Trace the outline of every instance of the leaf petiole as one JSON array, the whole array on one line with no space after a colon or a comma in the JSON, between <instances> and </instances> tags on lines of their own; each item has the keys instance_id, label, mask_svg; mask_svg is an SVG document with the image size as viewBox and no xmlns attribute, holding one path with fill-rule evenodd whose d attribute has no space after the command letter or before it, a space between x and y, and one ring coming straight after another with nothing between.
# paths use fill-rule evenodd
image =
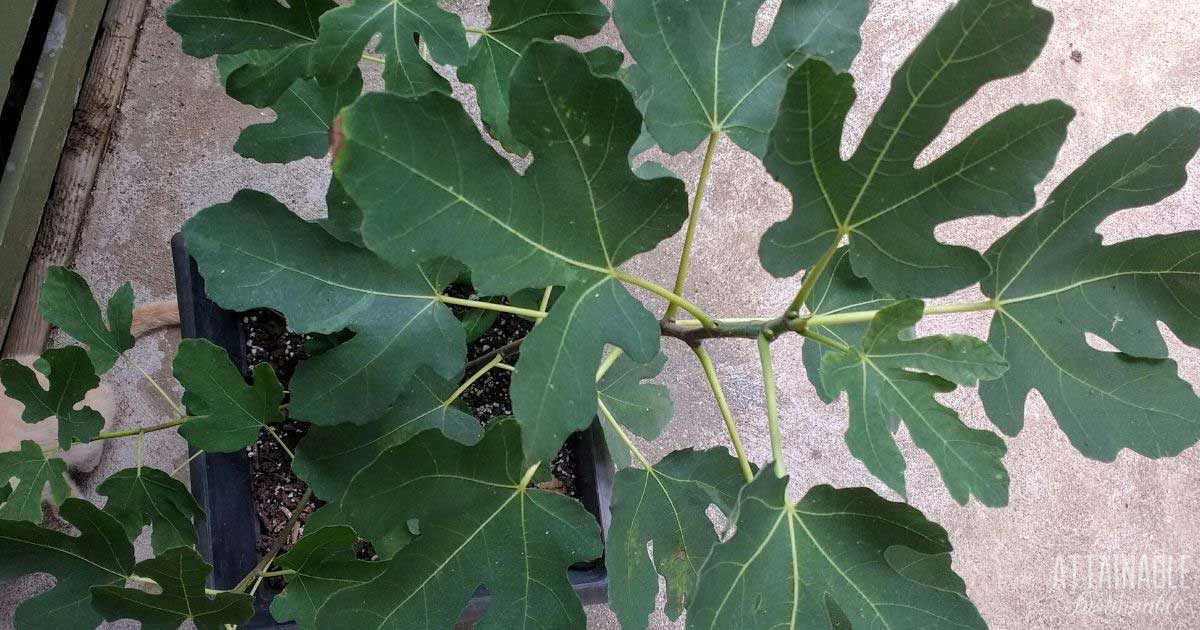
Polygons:
<instances>
[{"instance_id":1,"label":"leaf petiole","mask_svg":"<svg viewBox=\"0 0 1200 630\"><path fill-rule=\"evenodd\" d=\"M498 367L502 362L504 358L503 353L496 353L491 359L461 383L457 389L448 396L442 406L447 407L460 397L469 387L481 378L494 367Z\"/></svg>"},{"instance_id":2,"label":"leaf petiole","mask_svg":"<svg viewBox=\"0 0 1200 630\"><path fill-rule=\"evenodd\" d=\"M631 439L615 418L605 403L598 398L597 404L601 414L621 440L634 456L643 466L648 471L654 469L646 456L635 446Z\"/></svg>"},{"instance_id":3,"label":"leaf petiole","mask_svg":"<svg viewBox=\"0 0 1200 630\"><path fill-rule=\"evenodd\" d=\"M687 226L684 241L674 285L673 293L677 295L683 295L690 258L691 251L710 174L716 147L720 137L720 131L714 131L709 136L702 168L694 195ZM677 303L672 302L668 307L663 318L668 321L672 320L679 307Z\"/></svg>"},{"instance_id":4,"label":"leaf petiole","mask_svg":"<svg viewBox=\"0 0 1200 630\"><path fill-rule=\"evenodd\" d=\"M691 348L700 361L717 403L743 473L747 483L753 480L753 471L746 456L738 431L718 377L715 372L711 359L702 345L696 345Z\"/></svg>"},{"instance_id":5,"label":"leaf petiole","mask_svg":"<svg viewBox=\"0 0 1200 630\"><path fill-rule=\"evenodd\" d=\"M529 309L502 304L493 303L482 301L444 296L438 296L438 301L449 304L484 310L488 310L513 314L536 319L541 319L547 316L546 311Z\"/></svg>"},{"instance_id":6,"label":"leaf petiole","mask_svg":"<svg viewBox=\"0 0 1200 630\"><path fill-rule=\"evenodd\" d=\"M647 290L667 300L671 303L693 315L704 328L714 328L714 322L697 306L681 296L645 279L618 271L613 271L614 277L620 280Z\"/></svg>"},{"instance_id":7,"label":"leaf petiole","mask_svg":"<svg viewBox=\"0 0 1200 630\"><path fill-rule=\"evenodd\" d=\"M870 310L824 315L816 315L795 320L790 325L791 329L797 331L804 328L822 327L870 322L880 310ZM946 305L927 305L924 309L922 316L970 312L990 310L996 310L1000 304L993 300L976 302L944 304Z\"/></svg>"},{"instance_id":8,"label":"leaf petiole","mask_svg":"<svg viewBox=\"0 0 1200 630\"><path fill-rule=\"evenodd\" d=\"M765 335L759 337L757 341L763 375L765 394L765 400L774 466L775 475L781 478L786 475L786 469L783 459L782 441L779 423L775 379L769 340Z\"/></svg>"},{"instance_id":9,"label":"leaf petiole","mask_svg":"<svg viewBox=\"0 0 1200 630\"><path fill-rule=\"evenodd\" d=\"M180 405L176 403L172 397L165 391L153 377L124 353L123 352L119 355L140 373L147 382L150 383L176 414L182 416L186 413Z\"/></svg>"}]
</instances>

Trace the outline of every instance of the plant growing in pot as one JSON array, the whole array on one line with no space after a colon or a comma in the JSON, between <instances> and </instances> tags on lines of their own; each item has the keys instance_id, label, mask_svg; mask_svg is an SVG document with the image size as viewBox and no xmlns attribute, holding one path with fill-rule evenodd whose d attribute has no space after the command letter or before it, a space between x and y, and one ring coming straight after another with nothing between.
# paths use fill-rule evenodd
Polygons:
<instances>
[{"instance_id":1,"label":"plant growing in pot","mask_svg":"<svg viewBox=\"0 0 1200 630\"><path fill-rule=\"evenodd\" d=\"M275 543L235 585L200 594L207 566L185 535L159 540L153 559L134 565L129 541L148 522L156 535L167 523L150 501L109 501L103 510L70 498L60 508L81 537L40 529L27 506L61 465L34 445L0 456L0 473L17 479L0 511L0 576L49 570L60 585L17 611L27 628L73 602L61 627L91 627L101 619L135 618L159 628L192 619L203 628L244 622L253 612L248 592L267 578L286 581L280 616L312 628L452 627L480 585L491 593L484 627L581 628L586 621L567 568L604 556L611 605L625 628L645 627L665 579L665 613L696 628L835 627L984 628L952 567L946 532L911 506L860 488L814 487L792 500L777 410L771 345L783 335L801 335L808 375L823 400L847 393L849 450L879 479L903 496L906 462L893 437L900 422L934 461L951 497L999 508L1009 501L1004 438L968 426L935 395L977 385L990 420L1011 437L1022 427L1026 394L1037 388L1071 442L1084 456L1107 461L1126 448L1148 457L1173 456L1200 439L1200 401L1169 358L1155 323L1164 321L1184 343L1200 347L1200 322L1187 305L1200 297L1200 232L1168 234L1103 245L1095 229L1115 211L1154 204L1180 189L1200 142L1200 112L1174 109L1096 152L1036 209L1033 190L1053 164L1074 111L1057 101L1011 108L923 167L915 163L957 110L989 82L1023 72L1044 47L1052 16L1027 0L962 0L948 11L898 71L886 100L849 160L839 154L844 121L856 94L846 69L857 52L866 1L785 0L764 43L751 45L757 2L615 0L612 17L634 63L607 47L581 52L551 39L597 33L610 17L598 0L493 1L491 26L472 30L432 2L357 0L352 4L181 0L167 14L189 55L217 57L227 93L244 102L276 109L277 121L246 129L234 149L247 157L274 162L334 152L326 219L306 222L267 194L248 190L191 218L182 234L212 300L231 311L272 308L297 332L335 336L328 349L300 363L289 383L286 414L309 427L291 467L324 503L286 556ZM792 216L763 230L762 266L782 279L804 272L784 313L714 318L682 294L716 142L724 135L754 156L794 195ZM249 385L220 347L187 339L174 359L187 410L164 425L207 452L242 450L284 418L285 392L270 366L255 366ZM662 370L661 339L686 344L705 371L732 448L679 451L653 463L636 443L663 432L671 415L663 389L643 382ZM749 462L705 345L714 338L744 339L759 349L773 459ZM607 537L579 501L537 486L568 437L588 428L598 414L617 465ZM86 362L101 372L126 350L127 293L111 301L107 326L81 278L60 271L48 283L45 316L87 345ZM539 321L519 342L468 368L466 328L450 307L515 314ZM480 427L454 404L463 383L511 368L512 417ZM1034 211L984 252L943 244L933 234L939 224L972 215L1015 216ZM623 271L619 265L682 229L686 237L672 289ZM651 145L676 154L705 144L704 164L690 201L683 183L658 164L631 162ZM911 335L921 318L990 312L989 338ZM472 120L425 55L476 88L484 131ZM64 420L61 445L117 436ZM384 90L363 94L359 63L381 64ZM984 301L926 303L977 284ZM660 318L629 293L628 286L646 290L666 305ZM53 359L47 358L51 391L74 392ZM163 481L170 505L189 506L182 486ZM476 298L445 291L468 271ZM379 561L353 560L358 540L372 544ZM328 457L344 444L362 445L362 456ZM1093 350L1086 333L1108 340L1116 351ZM719 530L707 513L714 505L730 522ZM379 56L364 53L376 33ZM119 479L153 475L139 467ZM533 158L522 173L512 161Z\"/></svg>"}]
</instances>

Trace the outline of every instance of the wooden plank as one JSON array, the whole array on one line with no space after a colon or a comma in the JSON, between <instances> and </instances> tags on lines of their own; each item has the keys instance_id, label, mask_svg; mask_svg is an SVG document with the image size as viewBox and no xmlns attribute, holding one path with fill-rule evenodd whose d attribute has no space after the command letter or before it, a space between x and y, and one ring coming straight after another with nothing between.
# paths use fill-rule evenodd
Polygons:
<instances>
[{"instance_id":1,"label":"wooden plank","mask_svg":"<svg viewBox=\"0 0 1200 630\"><path fill-rule=\"evenodd\" d=\"M5 6L0 9L0 103L7 96L12 74L21 52L34 10L36 6L37 0L5 0Z\"/></svg>"},{"instance_id":2,"label":"wooden plank","mask_svg":"<svg viewBox=\"0 0 1200 630\"><path fill-rule=\"evenodd\" d=\"M99 0L59 0L53 22L37 70L37 79L27 98L11 153L0 181L0 341L7 330L10 316L43 212L72 116L76 100L106 2Z\"/></svg>"},{"instance_id":3,"label":"wooden plank","mask_svg":"<svg viewBox=\"0 0 1200 630\"><path fill-rule=\"evenodd\" d=\"M5 355L41 353L48 339L51 327L41 316L38 302L42 283L49 268L56 265L69 266L73 263L81 225L90 205L98 167L106 150L118 109L124 93L130 66L148 0L110 0L87 73L55 181L24 277L3 347Z\"/></svg>"}]
</instances>

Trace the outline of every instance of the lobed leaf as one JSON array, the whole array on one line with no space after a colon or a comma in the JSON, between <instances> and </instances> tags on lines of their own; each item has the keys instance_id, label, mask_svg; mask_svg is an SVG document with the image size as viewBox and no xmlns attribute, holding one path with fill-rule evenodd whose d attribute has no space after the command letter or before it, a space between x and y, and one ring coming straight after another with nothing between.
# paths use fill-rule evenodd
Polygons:
<instances>
[{"instance_id":1,"label":"lobed leaf","mask_svg":"<svg viewBox=\"0 0 1200 630\"><path fill-rule=\"evenodd\" d=\"M985 505L996 507L1008 504L1009 476L1001 461L1006 451L1005 443L993 432L974 429L963 423L956 412L937 401L935 394L951 392L958 385L974 386L980 380L994 380L1004 373L1008 365L988 344L979 339L958 335L939 335L907 340L902 336L920 320L925 305L919 300L904 300L879 311L863 339L847 351L827 354L821 360L821 379L826 388L847 392L851 418L846 438L851 453L896 492L906 497L904 477L905 460L892 436L902 419L916 445L930 454L953 498L964 505L973 494Z\"/></svg>"},{"instance_id":2,"label":"lobed leaf","mask_svg":"<svg viewBox=\"0 0 1200 630\"><path fill-rule=\"evenodd\" d=\"M617 473L613 486L612 523L607 542L605 561L610 580L611 606L624 628L645 628L659 593L659 574L665 579L666 591L665 613L674 621L691 602L697 576L706 557L719 540L716 530L706 511L711 504L727 515L732 515L739 491L745 483L739 462L723 446L703 451L689 449L673 452L651 469L624 468ZM647 551L647 543L653 543L653 557Z\"/></svg>"},{"instance_id":3,"label":"lobed leaf","mask_svg":"<svg viewBox=\"0 0 1200 630\"><path fill-rule=\"evenodd\" d=\"M287 588L273 599L270 609L272 617L279 622L295 622L299 628L318 628L316 621L318 612L328 600L342 590L367 583L379 575L385 567L384 563L355 560L354 545L358 539L353 529L343 526L333 526L306 532L287 554L279 557L276 562L282 569L296 571L287 577Z\"/></svg>"},{"instance_id":4,"label":"lobed leaf","mask_svg":"<svg viewBox=\"0 0 1200 630\"><path fill-rule=\"evenodd\" d=\"M608 10L600 0L495 0L488 5L492 23L483 30L476 44L471 48L468 62L458 69L458 79L474 86L482 118L489 130L509 151L523 155L529 149L516 140L508 122L509 115L510 77L530 43L536 40L552 40L559 35L580 38L597 33L609 19Z\"/></svg>"},{"instance_id":5,"label":"lobed leaf","mask_svg":"<svg viewBox=\"0 0 1200 630\"><path fill-rule=\"evenodd\" d=\"M894 76L890 92L851 159L842 161L840 149L847 114L856 96L851 77L818 60L809 60L792 75L764 163L770 173L793 193L793 215L767 229L758 251L765 270L782 278L815 265L827 251L847 236L854 272L882 292L900 297L942 296L980 281L990 270L976 250L939 243L934 232L941 223L976 215L1017 216L1031 209L1035 202L1034 188L1050 170L1075 112L1060 101L1014 107L987 123L949 151L919 169L915 162L944 129L952 114L989 82L1023 72L1042 50L1053 21L1050 13L1027 1L961 0L944 15Z\"/></svg>"},{"instance_id":6,"label":"lobed leaf","mask_svg":"<svg viewBox=\"0 0 1200 630\"><path fill-rule=\"evenodd\" d=\"M1179 108L1159 116L1138 133L1119 137L1094 155L1055 189L1045 205L996 242L986 253L994 272L982 283L983 292L998 304L988 339L1013 367L1002 379L984 384L979 390L989 417L1003 431L1013 436L1022 429L1026 396L1037 388L1073 445L1090 458L1111 462L1124 447L1151 458L1176 455L1200 440L1200 402L1190 384L1180 378L1156 323L1163 322L1186 344L1200 348L1200 319L1193 305L1200 301L1200 231L1139 238L1106 246L1095 231L1104 219L1121 210L1154 204L1179 190L1187 180L1186 167L1200 146L1200 112ZM1119 352L1094 351L1084 336L1089 333L1110 342Z\"/></svg>"},{"instance_id":7,"label":"lobed leaf","mask_svg":"<svg viewBox=\"0 0 1200 630\"><path fill-rule=\"evenodd\" d=\"M363 87L362 74L355 69L343 82L324 86L311 79L298 79L285 89L269 106L276 112L276 120L249 126L241 132L233 149L240 155L264 163L286 163L307 157L320 158L328 154L330 143L330 130L337 113L361 94ZM224 55L218 58L217 65L224 83L228 85L229 78L242 69L262 62L271 55L270 51L255 50L235 55Z\"/></svg>"},{"instance_id":8,"label":"lobed leaf","mask_svg":"<svg viewBox=\"0 0 1200 630\"><path fill-rule=\"evenodd\" d=\"M653 361L646 363L637 363L623 353L597 383L597 398L629 432L649 441L657 439L670 422L674 408L668 388L662 384L642 382L658 376L667 363L666 355L660 351ZM617 468L629 467L631 455L629 450L621 439L613 433L608 423L602 423L610 453Z\"/></svg>"},{"instance_id":9,"label":"lobed leaf","mask_svg":"<svg viewBox=\"0 0 1200 630\"><path fill-rule=\"evenodd\" d=\"M439 63L460 66L467 62L468 46L461 18L440 8L437 0L355 0L351 5L338 7L320 17L320 33L313 51L312 70L322 83L340 84L357 66L363 52L375 34L381 35L376 48L383 52L385 60L384 78L388 91L407 96L415 96L432 92L450 93L445 80L438 76L421 57L414 34L418 34L428 46L432 58Z\"/></svg>"},{"instance_id":10,"label":"lobed leaf","mask_svg":"<svg viewBox=\"0 0 1200 630\"><path fill-rule=\"evenodd\" d=\"M343 114L344 146L334 165L340 181L363 211L363 236L370 249L396 264L449 255L470 266L473 284L482 295L500 295L528 287L567 286L547 318L526 338L512 388L515 416L523 428L527 462L552 458L567 436L590 425L595 413L595 373L606 343L622 347L634 361L650 362L659 349L658 321L617 281L617 265L651 248L678 229L687 213L683 183L673 179L642 180L629 170L627 155L642 126L631 96L618 80L593 76L584 56L563 45L535 41L512 74L511 101L523 104L509 119L516 138L533 150L534 162L522 177L481 138L477 128L455 100L435 94L411 100L380 93L365 96Z\"/></svg>"},{"instance_id":11,"label":"lobed leaf","mask_svg":"<svg viewBox=\"0 0 1200 630\"><path fill-rule=\"evenodd\" d=\"M101 315L99 307L86 280L73 271L58 266L49 268L39 299L39 306L45 320L88 346L87 352L96 375L104 375L124 352L134 346L134 338L130 332L134 298L132 287L129 283L121 286L110 299L107 305L107 326Z\"/></svg>"},{"instance_id":12,"label":"lobed leaf","mask_svg":"<svg viewBox=\"0 0 1200 630\"><path fill-rule=\"evenodd\" d=\"M582 628L587 620L566 576L569 565L593 559L603 552L596 519L576 501L556 493L527 488L523 480L521 434L515 422L502 421L491 424L479 444L468 448L429 431L387 451L355 478L342 506L355 530L367 540L386 536L416 519L421 531L420 541L402 548L372 581L337 592L317 614L317 627L330 629L452 627L472 594L482 585L488 588L492 600L486 615L476 626L482 630L513 627Z\"/></svg>"},{"instance_id":13,"label":"lobed leaf","mask_svg":"<svg viewBox=\"0 0 1200 630\"><path fill-rule=\"evenodd\" d=\"M455 382L443 380L425 368L417 372L406 385L396 404L381 416L365 425L311 426L296 452L293 469L298 476L311 486L318 495L330 501L340 501L356 475L372 463L383 452L407 441L422 431L437 429L448 438L463 444L476 444L483 435L483 428L462 401L448 399L456 389Z\"/></svg>"},{"instance_id":14,"label":"lobed leaf","mask_svg":"<svg viewBox=\"0 0 1200 630\"><path fill-rule=\"evenodd\" d=\"M311 51L317 39L320 16L338 5L332 0L295 0L286 4L259 0L178 0L165 11L167 25L181 35L183 52L194 57L204 58L216 55L236 55L252 52L223 78L227 93L241 102L258 107L266 107L273 104L302 77L307 76Z\"/></svg>"},{"instance_id":15,"label":"lobed leaf","mask_svg":"<svg viewBox=\"0 0 1200 630\"><path fill-rule=\"evenodd\" d=\"M61 505L72 493L66 478L67 467L61 459L48 457L34 441L21 441L20 451L0 452L0 480L7 489L5 501L0 507L0 519L16 520L38 523L43 521L42 502L44 496L55 505ZM10 482L16 479L15 488Z\"/></svg>"},{"instance_id":16,"label":"lobed leaf","mask_svg":"<svg viewBox=\"0 0 1200 630\"><path fill-rule=\"evenodd\" d=\"M157 469L139 466L122 470L105 479L97 488L98 494L108 497L103 510L121 522L130 541L134 541L148 524L152 529L151 542L153 551L158 554L174 547L195 546L197 541L193 519L204 519L204 511L185 485L165 472Z\"/></svg>"},{"instance_id":17,"label":"lobed leaf","mask_svg":"<svg viewBox=\"0 0 1200 630\"><path fill-rule=\"evenodd\" d=\"M69 448L73 442L86 442L96 437L104 429L105 419L98 411L86 406L80 406L88 393L99 385L100 381L86 352L78 345L46 350L38 361L43 367L48 387L44 389L37 372L12 359L0 360L0 380L4 387L3 395L23 403L22 419L28 423L37 423L52 417L57 417L59 446L63 449Z\"/></svg>"},{"instance_id":18,"label":"lobed leaf","mask_svg":"<svg viewBox=\"0 0 1200 630\"><path fill-rule=\"evenodd\" d=\"M753 28L763 0L615 0L613 14L623 41L641 69L631 85L646 87L636 93L647 101L644 108L648 132L668 154L694 149L704 138L714 133L725 133L741 147L760 157L766 149L768 132L773 128L788 75L808 56L818 56L846 70L862 46L858 31L869 7L865 0L783 0L768 38L756 47L752 42Z\"/></svg>"},{"instance_id":19,"label":"lobed leaf","mask_svg":"<svg viewBox=\"0 0 1200 630\"><path fill-rule=\"evenodd\" d=\"M282 421L284 417L280 407L284 399L284 391L270 365L265 363L256 365L253 370L253 385L247 385L240 372L223 349L204 339L185 339L179 345L173 365L173 374L185 390L183 401L192 417L179 428L179 433L194 448L214 452L232 452L249 446L257 440L263 427Z\"/></svg>"},{"instance_id":20,"label":"lobed leaf","mask_svg":"<svg viewBox=\"0 0 1200 630\"><path fill-rule=\"evenodd\" d=\"M829 486L814 486L798 504L786 498L787 478L776 478L768 467L740 492L734 536L715 547L704 564L687 617L687 628L855 627L924 630L986 628L985 622L965 595L965 583L950 568L950 546L945 531L907 504L887 502L867 489L836 489Z\"/></svg>"},{"instance_id":21,"label":"lobed leaf","mask_svg":"<svg viewBox=\"0 0 1200 630\"><path fill-rule=\"evenodd\" d=\"M440 293L458 274L459 268L441 261L423 266L394 267L370 252L337 239L319 225L303 221L269 195L244 189L230 202L203 210L185 224L183 232L191 255L196 259L210 297L227 309L239 311L268 306L284 314L292 330L330 334L349 329L356 334L350 340L299 365L291 381L290 415L318 424L365 424L379 417L394 403L410 375L425 366L443 378L458 378L465 364L464 330L448 308L439 303Z\"/></svg>"},{"instance_id":22,"label":"lobed leaf","mask_svg":"<svg viewBox=\"0 0 1200 630\"><path fill-rule=\"evenodd\" d=\"M93 630L105 620L93 607L91 590L94 586L121 586L134 571L133 548L120 524L111 516L82 499L67 499L61 506L60 515L81 533L77 537L22 521L0 520L0 582L36 573L48 573L55 577L55 586L48 591L25 600L16 608L14 623L16 630L39 630L47 628L58 630Z\"/></svg>"},{"instance_id":23,"label":"lobed leaf","mask_svg":"<svg viewBox=\"0 0 1200 630\"><path fill-rule=\"evenodd\" d=\"M155 594L119 585L98 585L91 588L93 605L109 622L124 619L138 620L144 630L176 630L184 623L189 621L201 630L223 630L229 625L237 625L248 621L254 614L253 597L243 593L223 592L211 597L205 592L206 579L211 569L194 549L186 547L175 547L151 559L137 563L134 572L139 576L152 579L161 587L161 593Z\"/></svg>"}]
</instances>

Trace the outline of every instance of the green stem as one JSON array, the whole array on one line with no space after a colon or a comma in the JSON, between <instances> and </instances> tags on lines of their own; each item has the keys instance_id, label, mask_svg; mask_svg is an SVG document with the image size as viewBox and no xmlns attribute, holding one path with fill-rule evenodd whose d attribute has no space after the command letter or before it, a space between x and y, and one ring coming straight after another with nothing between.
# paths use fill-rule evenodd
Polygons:
<instances>
[{"instance_id":1,"label":"green stem","mask_svg":"<svg viewBox=\"0 0 1200 630\"><path fill-rule=\"evenodd\" d=\"M266 571L259 573L260 577L264 578L283 577L294 575L298 572L294 571L296 570L286 569L285 570L273 571Z\"/></svg>"},{"instance_id":2,"label":"green stem","mask_svg":"<svg viewBox=\"0 0 1200 630\"><path fill-rule=\"evenodd\" d=\"M385 59L374 55L363 54L361 57L364 61L380 64L385 64Z\"/></svg>"},{"instance_id":3,"label":"green stem","mask_svg":"<svg viewBox=\"0 0 1200 630\"><path fill-rule=\"evenodd\" d=\"M179 426L190 420L206 417L207 416L185 416L177 419L146 427L129 429L102 433L91 439L96 440L111 439L137 436L149 433L172 428Z\"/></svg>"},{"instance_id":4,"label":"green stem","mask_svg":"<svg viewBox=\"0 0 1200 630\"><path fill-rule=\"evenodd\" d=\"M878 314L879 310L870 310L824 315L817 315L796 320L790 326L793 331L803 328L824 327L869 322ZM985 301L926 306L921 316L970 312L990 310L995 310L998 305L993 299Z\"/></svg>"},{"instance_id":5,"label":"green stem","mask_svg":"<svg viewBox=\"0 0 1200 630\"><path fill-rule=\"evenodd\" d=\"M150 383L163 399L172 409L178 415L183 417L186 413L180 405L176 403L172 397L153 379L149 373L131 359L126 354L121 353L121 357L123 358L141 374L146 381Z\"/></svg>"},{"instance_id":6,"label":"green stem","mask_svg":"<svg viewBox=\"0 0 1200 630\"><path fill-rule=\"evenodd\" d=\"M171 472L170 476L173 477L190 465L193 461L206 452L204 449L199 449L185 461Z\"/></svg>"},{"instance_id":7,"label":"green stem","mask_svg":"<svg viewBox=\"0 0 1200 630\"><path fill-rule=\"evenodd\" d=\"M266 555L260 561L231 591L235 593L239 593L250 587L271 564L282 548L307 505L313 497L313 492L310 487L303 494Z\"/></svg>"},{"instance_id":8,"label":"green stem","mask_svg":"<svg viewBox=\"0 0 1200 630\"><path fill-rule=\"evenodd\" d=\"M548 309L554 286L552 285L545 288L539 306L538 310L548 315ZM535 319L533 323L535 327L541 323L545 316L544 314L543 316Z\"/></svg>"},{"instance_id":9,"label":"green stem","mask_svg":"<svg viewBox=\"0 0 1200 630\"><path fill-rule=\"evenodd\" d=\"M264 427L282 449L288 455L289 459L294 459L295 455L289 447L285 443L276 431L269 425L264 425Z\"/></svg>"},{"instance_id":10,"label":"green stem","mask_svg":"<svg viewBox=\"0 0 1200 630\"><path fill-rule=\"evenodd\" d=\"M806 273L800 289L788 308L786 315L790 318L798 317L808 297L815 287L817 281L836 253L841 240L844 235L839 231L837 237L829 248L817 262Z\"/></svg>"},{"instance_id":11,"label":"green stem","mask_svg":"<svg viewBox=\"0 0 1200 630\"><path fill-rule=\"evenodd\" d=\"M633 443L631 439L617 421L611 412L602 400L597 399L598 407L606 421L634 456L643 466L648 471L654 468L647 458Z\"/></svg>"},{"instance_id":12,"label":"green stem","mask_svg":"<svg viewBox=\"0 0 1200 630\"><path fill-rule=\"evenodd\" d=\"M622 355L624 351L619 347L614 347L599 367L596 374L595 381L600 381Z\"/></svg>"},{"instance_id":13,"label":"green stem","mask_svg":"<svg viewBox=\"0 0 1200 630\"><path fill-rule=\"evenodd\" d=\"M457 298L449 296L439 296L438 300L444 303L473 308L508 313L538 319L544 318L547 314L545 311L522 308L508 305L467 299Z\"/></svg>"},{"instance_id":14,"label":"green stem","mask_svg":"<svg viewBox=\"0 0 1200 630\"><path fill-rule=\"evenodd\" d=\"M720 137L720 132L712 132L709 137L702 168L693 199L673 291L677 295L683 295L690 258L691 251L702 208L702 203L704 198L716 148ZM676 303L672 302L668 307L663 318L668 321L672 320L679 307Z\"/></svg>"},{"instance_id":15,"label":"green stem","mask_svg":"<svg viewBox=\"0 0 1200 630\"><path fill-rule=\"evenodd\" d=\"M497 363L495 367L496 369L500 369L505 371L514 372L516 368L515 366L504 363Z\"/></svg>"},{"instance_id":16,"label":"green stem","mask_svg":"<svg viewBox=\"0 0 1200 630\"><path fill-rule=\"evenodd\" d=\"M522 490L527 488L541 464L541 462L537 462L527 469L517 487Z\"/></svg>"},{"instance_id":17,"label":"green stem","mask_svg":"<svg viewBox=\"0 0 1200 630\"><path fill-rule=\"evenodd\" d=\"M456 400L473 384L485 375L491 369L500 365L504 358L501 353L497 353L485 364L461 383L457 389L449 396L443 404L443 406L448 406Z\"/></svg>"},{"instance_id":18,"label":"green stem","mask_svg":"<svg viewBox=\"0 0 1200 630\"><path fill-rule=\"evenodd\" d=\"M647 280L615 270L614 275L617 279L642 288L668 300L671 304L675 304L692 315L706 328L713 328L713 321L700 308L681 296Z\"/></svg>"},{"instance_id":19,"label":"green stem","mask_svg":"<svg viewBox=\"0 0 1200 630\"><path fill-rule=\"evenodd\" d=\"M851 348L845 344L832 338L817 332L809 328L805 328L799 332L800 335L831 347L842 352L848 352Z\"/></svg>"},{"instance_id":20,"label":"green stem","mask_svg":"<svg viewBox=\"0 0 1200 630\"><path fill-rule=\"evenodd\" d=\"M707 381L708 380L743 472L745 478L747 482L753 481L753 473L746 455L736 426L719 380L716 374L710 357L701 345L691 346L704 370Z\"/></svg>"},{"instance_id":21,"label":"green stem","mask_svg":"<svg viewBox=\"0 0 1200 630\"><path fill-rule=\"evenodd\" d=\"M770 342L765 335L759 337L757 341L764 381L766 410L767 414L775 473L780 479L786 475L786 468L784 462L781 434L779 424L777 405L776 387L770 346Z\"/></svg>"}]
</instances>

